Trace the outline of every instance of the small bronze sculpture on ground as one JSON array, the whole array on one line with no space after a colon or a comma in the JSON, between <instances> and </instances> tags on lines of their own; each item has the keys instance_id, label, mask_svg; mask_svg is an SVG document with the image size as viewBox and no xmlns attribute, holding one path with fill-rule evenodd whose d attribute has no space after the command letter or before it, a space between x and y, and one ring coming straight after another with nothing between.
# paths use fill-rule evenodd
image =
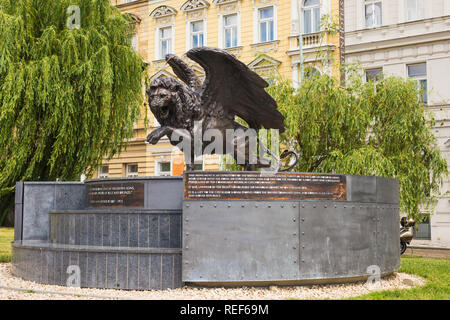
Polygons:
<instances>
[{"instance_id":1,"label":"small bronze sculpture on ground","mask_svg":"<svg viewBox=\"0 0 450 320\"><path fill-rule=\"evenodd\" d=\"M257 130L263 127L267 129L278 129L280 133L284 132L283 115L278 111L276 101L263 89L268 86L267 82L228 52L216 48L200 47L187 51L187 56L205 69L206 78L203 84L188 64L175 55L167 55L166 60L176 74L184 83L172 78L158 78L152 81L148 90L149 104L151 110L161 126L148 135L147 142L154 145L164 136L168 136L172 145L177 145L179 141L173 141L170 137L176 130L190 133L187 138L194 142L194 123L200 121L202 133L209 129L219 130L223 138L222 145L222 150L234 150L233 155L237 161L237 152L244 152L244 169L250 171L271 166L271 162L267 159L259 157L252 159L249 153L249 138L244 134L244 138L236 137L226 142L226 130L231 129L240 129L244 132L251 129ZM195 156L194 143L191 143L190 158L186 160L186 167L188 171L193 170ZM244 126L235 121L235 115L248 122L250 128ZM205 149L211 142L202 140L201 154L207 153ZM287 151L281 156L296 155L291 151ZM267 152L271 152L259 144ZM209 153L218 153L214 151Z\"/></svg>"}]
</instances>

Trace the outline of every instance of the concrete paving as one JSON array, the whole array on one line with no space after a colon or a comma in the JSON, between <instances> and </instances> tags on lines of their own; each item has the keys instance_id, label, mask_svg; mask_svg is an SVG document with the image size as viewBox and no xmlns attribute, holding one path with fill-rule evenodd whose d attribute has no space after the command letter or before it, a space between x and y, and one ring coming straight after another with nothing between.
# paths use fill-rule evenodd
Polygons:
<instances>
[{"instance_id":1,"label":"concrete paving","mask_svg":"<svg viewBox=\"0 0 450 320\"><path fill-rule=\"evenodd\" d=\"M411 243L404 255L405 256L417 256L435 258L450 258L450 242L440 241L424 240L420 240L414 239Z\"/></svg>"}]
</instances>

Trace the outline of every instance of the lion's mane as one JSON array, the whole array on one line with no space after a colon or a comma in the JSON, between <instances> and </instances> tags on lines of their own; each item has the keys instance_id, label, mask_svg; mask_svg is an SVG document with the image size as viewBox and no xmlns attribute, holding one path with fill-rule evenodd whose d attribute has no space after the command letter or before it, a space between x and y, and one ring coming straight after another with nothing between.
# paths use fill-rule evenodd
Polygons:
<instances>
[{"instance_id":1,"label":"lion's mane","mask_svg":"<svg viewBox=\"0 0 450 320\"><path fill-rule=\"evenodd\" d=\"M150 88L151 91L161 88L167 89L172 95L172 102L169 108L171 111L171 116L166 119L157 119L160 124L164 126L171 126L177 128L189 129L193 128L194 122L195 120L200 119L200 97L194 91L189 89L186 85L170 77L161 77L151 81Z\"/></svg>"}]
</instances>

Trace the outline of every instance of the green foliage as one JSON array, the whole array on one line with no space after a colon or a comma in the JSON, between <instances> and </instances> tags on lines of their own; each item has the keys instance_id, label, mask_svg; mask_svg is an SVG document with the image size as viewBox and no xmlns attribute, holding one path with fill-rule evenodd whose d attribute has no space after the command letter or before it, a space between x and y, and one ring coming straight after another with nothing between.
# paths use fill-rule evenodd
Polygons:
<instances>
[{"instance_id":1,"label":"green foliage","mask_svg":"<svg viewBox=\"0 0 450 320\"><path fill-rule=\"evenodd\" d=\"M302 172L317 172L392 177L398 179L400 184L400 200L401 210L419 221L421 219L420 210L430 208L439 192L443 177L447 174L447 164L437 147L436 140L431 131L434 124L432 116L419 101L420 94L414 81L390 76L377 82L362 83L360 73L350 70L347 88L340 87L336 79L327 75L312 75L304 81L299 89L294 89L290 81L280 78L274 80L268 90L278 103L280 110L285 117L286 133L282 135L282 143L290 147L298 153L300 158L295 170Z\"/></svg>"},{"instance_id":2,"label":"green foliage","mask_svg":"<svg viewBox=\"0 0 450 320\"><path fill-rule=\"evenodd\" d=\"M428 258L406 257L402 257L402 265L399 271L400 272L417 275L423 277L427 282L424 286L416 287L411 289L393 290L386 290L378 292L375 292L362 296L351 298L353 300L450 300L450 259L436 259Z\"/></svg>"},{"instance_id":3,"label":"green foliage","mask_svg":"<svg viewBox=\"0 0 450 320\"><path fill-rule=\"evenodd\" d=\"M12 261L11 260L11 242L13 241L14 237L14 229L12 228L0 228L0 263L4 263Z\"/></svg>"},{"instance_id":4,"label":"green foliage","mask_svg":"<svg viewBox=\"0 0 450 320\"><path fill-rule=\"evenodd\" d=\"M33 180L68 180L79 179L80 174L98 165L104 157L111 157L122 149L127 138L132 136L134 122L137 118L143 101L142 88L143 61L131 46L132 27L128 16L123 15L106 0L0 0L0 203L0 225L2 221L2 213L10 207L16 181ZM80 6L81 29L68 29L66 24L71 12L67 13L67 8L72 5Z\"/></svg>"}]
</instances>

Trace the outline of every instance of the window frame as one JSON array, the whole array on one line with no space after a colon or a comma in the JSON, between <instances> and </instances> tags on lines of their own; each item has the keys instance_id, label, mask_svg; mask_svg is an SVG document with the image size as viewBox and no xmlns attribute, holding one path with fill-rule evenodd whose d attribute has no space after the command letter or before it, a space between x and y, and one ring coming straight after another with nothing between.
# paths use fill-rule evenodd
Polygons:
<instances>
[{"instance_id":1,"label":"window frame","mask_svg":"<svg viewBox=\"0 0 450 320\"><path fill-rule=\"evenodd\" d=\"M421 97L419 97L419 98L423 104L428 105L428 100L429 102L428 95L428 76L427 63L425 62L418 62L420 63L415 63L407 64L406 67L406 71L408 79L412 79L412 80L416 81L417 85L422 91L423 88L423 92ZM424 65L425 67L425 74L423 75L419 75L411 76L409 71L409 67L413 66L417 66L420 65ZM425 81L425 89L422 85L421 81Z\"/></svg>"},{"instance_id":2,"label":"window frame","mask_svg":"<svg viewBox=\"0 0 450 320\"><path fill-rule=\"evenodd\" d=\"M158 60L162 60L165 59L165 54L164 55L163 53L162 42L165 41L170 40L170 48L169 48L167 53L166 54L170 54L173 53L174 37L174 27L173 25L170 25L166 26L162 26L157 28L157 48ZM164 40L161 36L161 32L165 29L170 29L170 38L164 38Z\"/></svg>"},{"instance_id":3,"label":"window frame","mask_svg":"<svg viewBox=\"0 0 450 320\"><path fill-rule=\"evenodd\" d=\"M198 20L192 20L188 21L189 33L188 45L188 49L190 49L194 48L193 43L194 43L193 39L194 35L193 26L195 23L201 22L202 24L202 31L200 32L199 31L195 32L196 35L200 35L201 34L203 37L203 41L201 45L200 45L196 47L206 46L206 20L204 19L200 19Z\"/></svg>"},{"instance_id":4,"label":"window frame","mask_svg":"<svg viewBox=\"0 0 450 320\"><path fill-rule=\"evenodd\" d=\"M304 20L303 26L303 30L304 34L311 34L315 33L320 32L321 28L320 23L322 15L321 5L321 1L319 0L319 4L311 5L307 7L305 5L306 0L302 0L303 2L303 22ZM311 22L310 29L311 27L311 32L307 32L306 29L306 14L307 10L311 12ZM314 11L319 8L319 21L315 21L315 16ZM314 27L317 27L317 30L314 29Z\"/></svg>"},{"instance_id":5,"label":"window frame","mask_svg":"<svg viewBox=\"0 0 450 320\"><path fill-rule=\"evenodd\" d=\"M234 13L225 14L221 16L222 22L222 46L224 49L228 49L238 47L240 44L240 16L238 12ZM227 26L225 22L227 18L232 16L236 16L236 21L235 25ZM232 39L230 40L236 40L234 45L233 41L230 41L231 45L232 46L226 46L227 40L227 30L231 30ZM233 28L236 28L236 39L233 39Z\"/></svg>"},{"instance_id":6,"label":"window frame","mask_svg":"<svg viewBox=\"0 0 450 320\"><path fill-rule=\"evenodd\" d=\"M173 163L172 158L168 159L166 158L162 158L160 159L155 159L155 176L172 176L173 174ZM160 164L162 164L163 163L170 163L170 171L167 173L169 174L161 174L160 168Z\"/></svg>"},{"instance_id":7,"label":"window frame","mask_svg":"<svg viewBox=\"0 0 450 320\"><path fill-rule=\"evenodd\" d=\"M371 67L373 68L368 68L364 70L365 80L367 82L374 80L377 81L382 79L383 77L383 67ZM371 78L369 79L368 75L369 74L367 73L371 71L379 71L378 73Z\"/></svg>"},{"instance_id":8,"label":"window frame","mask_svg":"<svg viewBox=\"0 0 450 320\"><path fill-rule=\"evenodd\" d=\"M125 164L125 176L128 178L138 177L139 175L139 167L138 163L129 163ZM128 169L133 166L136 166L136 172L133 171L133 172Z\"/></svg>"},{"instance_id":9,"label":"window frame","mask_svg":"<svg viewBox=\"0 0 450 320\"><path fill-rule=\"evenodd\" d=\"M105 179L109 177L109 165L101 165L100 167L99 165L98 172L98 178L101 179ZM107 172L105 173L102 172L102 168L106 168L105 167L107 168Z\"/></svg>"},{"instance_id":10,"label":"window frame","mask_svg":"<svg viewBox=\"0 0 450 320\"><path fill-rule=\"evenodd\" d=\"M256 8L256 15L257 37L257 42L259 43L263 43L275 41L277 40L277 18L276 20L277 13L276 6L274 5L270 5L268 6L264 6ZM262 10L265 10L270 8L272 8L273 12L273 14L271 18L265 18L261 19L261 14ZM262 40L262 32L261 23L266 22L266 40ZM269 40L269 24L267 24L268 21L271 21L273 24L273 38Z\"/></svg>"},{"instance_id":11,"label":"window frame","mask_svg":"<svg viewBox=\"0 0 450 320\"><path fill-rule=\"evenodd\" d=\"M364 15L363 14L365 28L375 28L379 27L383 25L383 1L381 0L362 0L364 1L363 5ZM373 7L372 14L373 18L372 20L372 24L369 26L367 23L367 9L368 5ZM380 3L381 12L380 13L380 21L378 25L378 19L374 19L376 18L375 11L376 6L374 6L378 3Z\"/></svg>"},{"instance_id":12,"label":"window frame","mask_svg":"<svg viewBox=\"0 0 450 320\"><path fill-rule=\"evenodd\" d=\"M408 17L409 11L409 9L408 4L410 0L404 0L405 16L405 21L407 22L411 21L415 21L424 19L425 15L425 4L423 0L414 0L415 2L415 13L414 17Z\"/></svg>"}]
</instances>

